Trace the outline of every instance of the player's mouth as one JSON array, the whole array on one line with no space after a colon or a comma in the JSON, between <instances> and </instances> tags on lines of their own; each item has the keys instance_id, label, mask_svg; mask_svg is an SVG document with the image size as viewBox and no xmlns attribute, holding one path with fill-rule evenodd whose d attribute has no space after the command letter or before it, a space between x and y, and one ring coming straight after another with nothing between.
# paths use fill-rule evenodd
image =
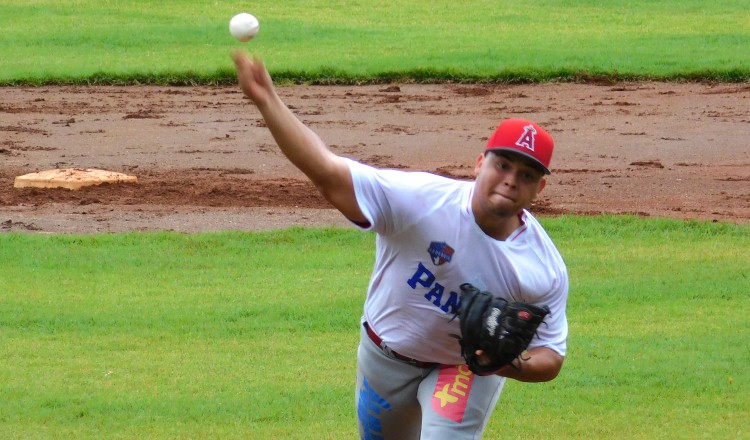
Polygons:
<instances>
[{"instance_id":1,"label":"player's mouth","mask_svg":"<svg viewBox=\"0 0 750 440\"><path fill-rule=\"evenodd\" d=\"M493 195L498 196L501 198L508 200L515 203L516 201L514 198L508 195L498 192L494 192Z\"/></svg>"}]
</instances>

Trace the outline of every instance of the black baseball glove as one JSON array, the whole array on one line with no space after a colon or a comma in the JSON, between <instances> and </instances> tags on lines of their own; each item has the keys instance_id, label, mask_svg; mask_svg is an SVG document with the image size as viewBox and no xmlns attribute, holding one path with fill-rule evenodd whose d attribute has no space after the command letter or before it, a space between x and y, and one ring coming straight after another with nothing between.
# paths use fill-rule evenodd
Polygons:
<instances>
[{"instance_id":1,"label":"black baseball glove","mask_svg":"<svg viewBox=\"0 0 750 440\"><path fill-rule=\"evenodd\" d=\"M516 359L527 349L539 326L550 311L547 306L541 307L519 302L509 302L501 298L497 298L487 291L481 291L469 283L461 284L461 300L459 312L461 335L459 339L463 356L472 372L479 375L491 374ZM482 350L481 357L476 354L476 350Z\"/></svg>"}]
</instances>

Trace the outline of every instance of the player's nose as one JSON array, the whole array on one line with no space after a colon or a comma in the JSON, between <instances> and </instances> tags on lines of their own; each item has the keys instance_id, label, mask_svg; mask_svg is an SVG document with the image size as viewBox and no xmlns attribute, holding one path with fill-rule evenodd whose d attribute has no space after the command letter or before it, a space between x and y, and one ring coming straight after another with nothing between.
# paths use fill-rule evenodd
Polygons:
<instances>
[{"instance_id":1,"label":"player's nose","mask_svg":"<svg viewBox=\"0 0 750 440\"><path fill-rule=\"evenodd\" d=\"M511 171L504 173L504 174L502 178L502 184L506 186L514 188L517 184L518 178L517 172L515 171Z\"/></svg>"}]
</instances>

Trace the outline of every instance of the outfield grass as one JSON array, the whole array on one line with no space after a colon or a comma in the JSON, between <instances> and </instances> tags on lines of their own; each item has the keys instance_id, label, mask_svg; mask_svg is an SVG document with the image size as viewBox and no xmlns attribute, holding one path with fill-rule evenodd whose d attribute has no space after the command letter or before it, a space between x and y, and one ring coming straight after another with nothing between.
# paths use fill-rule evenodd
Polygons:
<instances>
[{"instance_id":1,"label":"outfield grass","mask_svg":"<svg viewBox=\"0 0 750 440\"><path fill-rule=\"evenodd\" d=\"M349 439L356 437L353 401L357 324L373 259L373 235L347 230L294 229L265 233L52 235L0 234L0 438ZM601 76L617 79L704 79L750 82L750 1L542 1L527 3L503 1L260 1L241 5L229 1L5 0L0 15L0 84L101 83L215 84L236 82L228 53L240 46L264 56L276 80L328 83L370 81L542 81L557 78L572 80ZM749 320L750 227L724 224L616 217L565 217L542 220L568 262L571 278L569 356L561 377L543 386L510 382L490 423L485 438L652 439L744 438L750 430ZM244 9L261 20L260 36L247 46L233 41L226 30L230 16Z\"/></svg>"},{"instance_id":2,"label":"outfield grass","mask_svg":"<svg viewBox=\"0 0 750 440\"><path fill-rule=\"evenodd\" d=\"M246 47L264 57L277 80L321 82L396 81L542 81L555 78L574 79L602 76L618 78L705 79L748 81L750 71L750 1L667 0L600 1L582 0L524 2L481 0L462 2L438 0L344 2L323 0L234 2L87 0L67 1L45 0L5 0L0 18L3 36L0 40L0 84L65 82L74 83L152 83L193 84L234 83L235 77L228 53L235 47ZM228 33L228 20L243 9L257 15L261 24L260 35L248 45L235 42Z\"/></svg>"},{"instance_id":3,"label":"outfield grass","mask_svg":"<svg viewBox=\"0 0 750 440\"><path fill-rule=\"evenodd\" d=\"M352 230L294 228L277 232L192 234L160 233L104 234L91 236L0 234L0 359L0 438L39 438L342 439L356 438L353 402L357 325L373 260L374 236ZM542 220L566 259L571 276L569 357L560 378L546 385L509 383L489 426L486 438L603 438L654 439L742 438L749 430L750 358L747 342L750 337L748 283L750 276L750 226L619 217L563 217Z\"/></svg>"}]
</instances>

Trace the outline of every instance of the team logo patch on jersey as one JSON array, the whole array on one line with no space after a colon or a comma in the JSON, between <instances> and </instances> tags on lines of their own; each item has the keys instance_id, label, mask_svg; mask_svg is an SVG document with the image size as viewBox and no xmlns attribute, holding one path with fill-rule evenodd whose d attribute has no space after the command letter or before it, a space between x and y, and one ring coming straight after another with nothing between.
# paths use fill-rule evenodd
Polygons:
<instances>
[{"instance_id":1,"label":"team logo patch on jersey","mask_svg":"<svg viewBox=\"0 0 750 440\"><path fill-rule=\"evenodd\" d=\"M537 133L536 129L532 125L524 126L524 131L520 138L516 141L516 145L520 147L525 148L531 151L535 151L535 137Z\"/></svg>"},{"instance_id":2,"label":"team logo patch on jersey","mask_svg":"<svg viewBox=\"0 0 750 440\"><path fill-rule=\"evenodd\" d=\"M455 252L453 248L448 245L444 242L431 242L429 247L428 252L432 260L435 265L441 265L447 262L451 261L453 253Z\"/></svg>"},{"instance_id":3,"label":"team logo patch on jersey","mask_svg":"<svg viewBox=\"0 0 750 440\"><path fill-rule=\"evenodd\" d=\"M443 366L440 370L431 403L432 409L439 415L454 421L458 423L462 422L466 409L470 392L474 377L467 365L458 365L456 366Z\"/></svg>"}]
</instances>

